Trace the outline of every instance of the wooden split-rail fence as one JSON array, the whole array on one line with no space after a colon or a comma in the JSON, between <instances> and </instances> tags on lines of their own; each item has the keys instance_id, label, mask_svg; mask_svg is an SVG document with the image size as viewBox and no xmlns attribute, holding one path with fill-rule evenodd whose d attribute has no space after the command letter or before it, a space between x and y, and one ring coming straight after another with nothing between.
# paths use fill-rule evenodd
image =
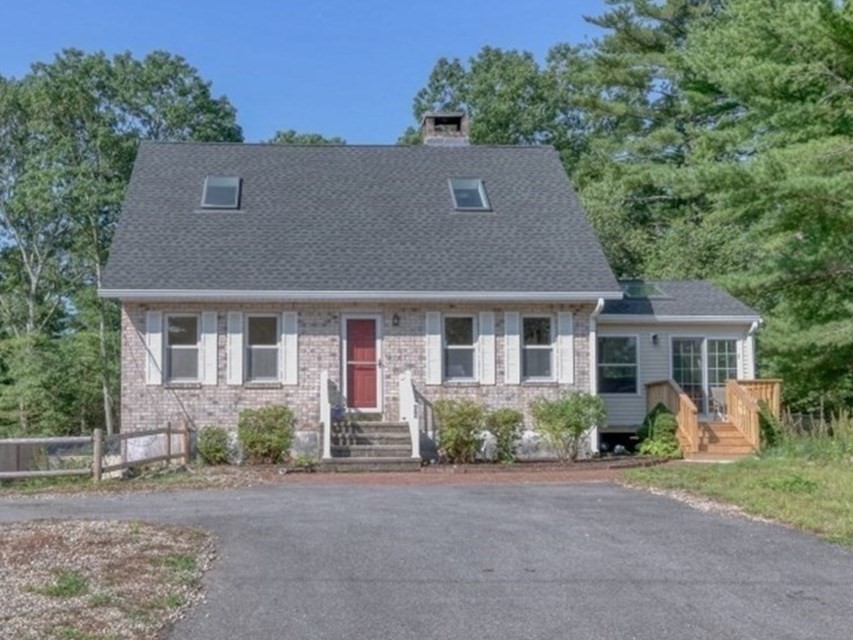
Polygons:
<instances>
[{"instance_id":1,"label":"wooden split-rail fence","mask_svg":"<svg viewBox=\"0 0 853 640\"><path fill-rule=\"evenodd\" d=\"M91 436L23 438L0 439L0 460L16 469L9 471L0 466L0 480L71 476L91 476L95 482L100 482L104 475L125 469L163 462L170 465L174 460L185 465L190 462L190 432L185 422L176 429L168 422L165 427L143 431L105 435L102 429L95 429ZM29 466L37 457L31 452L51 448L71 448L91 445L91 464L84 466L71 465L62 469L63 457L77 459L88 457L80 455L48 455L48 459L55 458L60 468L36 469L21 469L20 466ZM163 445L156 455L128 460L127 445L137 439L162 436ZM118 442L121 451L120 462L111 461L106 449Z\"/></svg>"}]
</instances>

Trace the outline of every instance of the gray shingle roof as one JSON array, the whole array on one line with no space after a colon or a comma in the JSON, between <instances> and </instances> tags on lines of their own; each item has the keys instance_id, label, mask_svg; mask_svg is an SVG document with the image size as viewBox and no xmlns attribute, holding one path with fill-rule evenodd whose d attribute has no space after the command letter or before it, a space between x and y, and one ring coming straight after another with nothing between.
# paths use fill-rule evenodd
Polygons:
<instances>
[{"instance_id":1,"label":"gray shingle roof","mask_svg":"<svg viewBox=\"0 0 853 640\"><path fill-rule=\"evenodd\" d=\"M135 290L368 291L541 292L602 293L620 290L555 151L551 147L289 146L247 144L145 143L141 144L103 281L104 292ZM200 205L205 175L235 175L243 178L240 211L203 210ZM483 178L493 211L489 213L454 213L448 179L453 176Z\"/></svg>"},{"instance_id":2,"label":"gray shingle roof","mask_svg":"<svg viewBox=\"0 0 853 640\"><path fill-rule=\"evenodd\" d=\"M650 315L672 317L688 317L692 316L713 317L743 317L745 322L759 317L756 311L712 283L700 280L637 280L625 282L650 284L656 286L664 295L660 297L633 298L627 297L621 300L606 300L603 315Z\"/></svg>"}]
</instances>

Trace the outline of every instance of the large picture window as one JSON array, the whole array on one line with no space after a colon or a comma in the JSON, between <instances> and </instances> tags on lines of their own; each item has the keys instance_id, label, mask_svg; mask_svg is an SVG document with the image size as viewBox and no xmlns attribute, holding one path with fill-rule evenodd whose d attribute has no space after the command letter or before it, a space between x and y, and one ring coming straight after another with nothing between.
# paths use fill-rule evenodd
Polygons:
<instances>
[{"instance_id":1,"label":"large picture window","mask_svg":"<svg viewBox=\"0 0 853 640\"><path fill-rule=\"evenodd\" d=\"M279 321L277 316L247 316L246 362L246 372L248 381L277 381L279 377L279 350L280 340Z\"/></svg>"},{"instance_id":2,"label":"large picture window","mask_svg":"<svg viewBox=\"0 0 853 640\"><path fill-rule=\"evenodd\" d=\"M476 376L475 369L476 335L474 317L451 316L444 318L444 376L446 380L474 381Z\"/></svg>"},{"instance_id":3,"label":"large picture window","mask_svg":"<svg viewBox=\"0 0 853 640\"><path fill-rule=\"evenodd\" d=\"M550 317L525 317L523 321L522 344L522 377L527 380L553 380L554 364L553 324Z\"/></svg>"},{"instance_id":4,"label":"large picture window","mask_svg":"<svg viewBox=\"0 0 853 640\"><path fill-rule=\"evenodd\" d=\"M599 393L614 394L636 394L638 387L637 339L633 336L620 337L602 336L598 338L597 348L598 389Z\"/></svg>"},{"instance_id":5,"label":"large picture window","mask_svg":"<svg viewBox=\"0 0 853 640\"><path fill-rule=\"evenodd\" d=\"M197 382L199 378L199 358L200 354L199 341L199 317L194 315L172 315L167 317L166 354L166 365L167 377L170 381L185 382Z\"/></svg>"}]
</instances>

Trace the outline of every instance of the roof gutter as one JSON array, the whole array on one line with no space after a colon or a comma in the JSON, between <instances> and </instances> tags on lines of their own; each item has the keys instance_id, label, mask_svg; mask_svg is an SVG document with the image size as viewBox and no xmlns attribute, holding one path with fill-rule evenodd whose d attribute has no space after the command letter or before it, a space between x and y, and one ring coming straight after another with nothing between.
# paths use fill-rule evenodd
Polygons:
<instances>
[{"instance_id":1,"label":"roof gutter","mask_svg":"<svg viewBox=\"0 0 853 640\"><path fill-rule=\"evenodd\" d=\"M603 300L616 300L622 298L622 291L589 292L481 291L311 291L231 290L140 289L105 289L97 291L100 298L117 298L130 301L165 300L182 301L335 301L461 301L484 302L584 302L596 300L603 306Z\"/></svg>"},{"instance_id":2,"label":"roof gutter","mask_svg":"<svg viewBox=\"0 0 853 640\"><path fill-rule=\"evenodd\" d=\"M697 323L720 324L750 324L756 327L761 321L760 316L748 315L743 316L725 315L670 315L672 316L643 314L624 314L603 314L599 317L599 321L606 324L666 323Z\"/></svg>"}]
</instances>

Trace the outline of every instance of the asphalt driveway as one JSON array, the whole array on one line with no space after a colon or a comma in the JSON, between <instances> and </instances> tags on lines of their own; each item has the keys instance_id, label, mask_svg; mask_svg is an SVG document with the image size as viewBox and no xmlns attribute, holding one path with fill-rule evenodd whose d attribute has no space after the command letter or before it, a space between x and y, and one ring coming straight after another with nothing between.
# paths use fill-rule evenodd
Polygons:
<instances>
[{"instance_id":1,"label":"asphalt driveway","mask_svg":"<svg viewBox=\"0 0 853 640\"><path fill-rule=\"evenodd\" d=\"M213 531L219 537L220 557L206 577L208 600L174 628L169 637L177 640L343 638L429 639L434 638L722 639L849 639L853 633L853 553L784 527L704 513L670 499L606 484L579 484L559 486L277 486L238 490L8 501L0 502L0 522L49 517L139 519L197 525Z\"/></svg>"}]
</instances>

